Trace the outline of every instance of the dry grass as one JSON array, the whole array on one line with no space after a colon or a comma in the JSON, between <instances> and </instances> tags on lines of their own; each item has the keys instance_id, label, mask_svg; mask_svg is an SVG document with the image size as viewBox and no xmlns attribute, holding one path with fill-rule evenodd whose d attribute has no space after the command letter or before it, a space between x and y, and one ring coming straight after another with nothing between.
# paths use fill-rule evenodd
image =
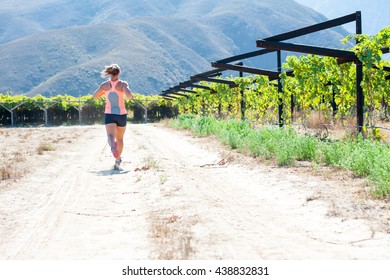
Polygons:
<instances>
[{"instance_id":1,"label":"dry grass","mask_svg":"<svg viewBox=\"0 0 390 280\"><path fill-rule=\"evenodd\" d=\"M55 148L52 144L48 143L41 143L36 149L38 154L41 155L45 152L50 151L54 151L55 149Z\"/></svg>"},{"instance_id":2,"label":"dry grass","mask_svg":"<svg viewBox=\"0 0 390 280\"><path fill-rule=\"evenodd\" d=\"M52 140L53 143L57 144L61 142L66 138L62 137L59 137L57 138Z\"/></svg>"},{"instance_id":3,"label":"dry grass","mask_svg":"<svg viewBox=\"0 0 390 280\"><path fill-rule=\"evenodd\" d=\"M26 155L22 154L22 153L18 151L8 154L4 152L2 154L3 163L0 167L0 181L3 181L13 179L17 179L21 178L24 171L23 164L26 160Z\"/></svg>"},{"instance_id":4,"label":"dry grass","mask_svg":"<svg viewBox=\"0 0 390 280\"><path fill-rule=\"evenodd\" d=\"M10 161L10 162L5 163L0 166L0 181L12 180L21 179L24 173L24 169L21 166L16 163Z\"/></svg>"},{"instance_id":5,"label":"dry grass","mask_svg":"<svg viewBox=\"0 0 390 280\"><path fill-rule=\"evenodd\" d=\"M143 161L144 165L145 166L149 167L149 169L151 168L156 169L160 166L159 165L157 161L157 160L154 159L153 156L149 155L150 156L145 157Z\"/></svg>"},{"instance_id":6,"label":"dry grass","mask_svg":"<svg viewBox=\"0 0 390 280\"><path fill-rule=\"evenodd\" d=\"M198 222L195 217L186 220L175 214L171 214L165 215L158 212L152 212L149 217L151 237L157 247L156 258L162 260L186 260L190 259L194 251L194 249L191 244L192 237L191 226Z\"/></svg>"},{"instance_id":7,"label":"dry grass","mask_svg":"<svg viewBox=\"0 0 390 280\"><path fill-rule=\"evenodd\" d=\"M2 164L4 165L0 166L0 178L2 181L5 180L11 179L13 176L13 169L11 165L9 164Z\"/></svg>"},{"instance_id":8,"label":"dry grass","mask_svg":"<svg viewBox=\"0 0 390 280\"><path fill-rule=\"evenodd\" d=\"M26 156L24 155L20 152L14 152L12 155L12 161L15 162L24 162L26 160Z\"/></svg>"},{"instance_id":9,"label":"dry grass","mask_svg":"<svg viewBox=\"0 0 390 280\"><path fill-rule=\"evenodd\" d=\"M297 122L302 123L302 126L296 126L297 131L301 133L309 134L314 135L322 139L328 138L337 139L342 139L346 137L355 137L357 134L357 121L356 117L350 117L343 119L334 120L334 119L326 115L321 112L313 112L308 116L304 116L300 113L294 112L294 120L301 120ZM390 122L377 122L374 126L382 127L388 129L379 129L382 141L385 142L390 143ZM369 134L373 132L370 129Z\"/></svg>"},{"instance_id":10,"label":"dry grass","mask_svg":"<svg viewBox=\"0 0 390 280\"><path fill-rule=\"evenodd\" d=\"M0 135L5 136L3 137L8 137L9 135L9 131L5 128L0 128Z\"/></svg>"},{"instance_id":11,"label":"dry grass","mask_svg":"<svg viewBox=\"0 0 390 280\"><path fill-rule=\"evenodd\" d=\"M57 146L69 143L81 136L81 132L69 133L69 128L0 128L0 133L2 140L0 143L0 154L1 158L0 169L0 188L4 188L10 180L17 180L22 178L36 167L37 157L47 152L55 151Z\"/></svg>"},{"instance_id":12,"label":"dry grass","mask_svg":"<svg viewBox=\"0 0 390 280\"><path fill-rule=\"evenodd\" d=\"M22 139L26 140L32 137L33 133L32 130L28 130L28 131L20 136L20 139Z\"/></svg>"}]
</instances>

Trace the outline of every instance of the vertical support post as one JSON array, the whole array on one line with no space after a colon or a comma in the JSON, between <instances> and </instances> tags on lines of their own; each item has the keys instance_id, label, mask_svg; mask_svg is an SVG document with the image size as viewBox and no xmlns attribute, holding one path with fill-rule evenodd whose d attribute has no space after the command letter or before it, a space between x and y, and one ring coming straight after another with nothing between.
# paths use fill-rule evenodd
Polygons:
<instances>
[{"instance_id":1,"label":"vertical support post","mask_svg":"<svg viewBox=\"0 0 390 280\"><path fill-rule=\"evenodd\" d=\"M294 96L292 92L291 94L290 100L291 112L291 122L295 121L294 120L294 106L295 108Z\"/></svg>"},{"instance_id":2,"label":"vertical support post","mask_svg":"<svg viewBox=\"0 0 390 280\"><path fill-rule=\"evenodd\" d=\"M79 117L79 124L81 127L82 123L82 111L81 100L81 96L79 96L79 101L78 99L79 105L78 109Z\"/></svg>"},{"instance_id":3,"label":"vertical support post","mask_svg":"<svg viewBox=\"0 0 390 280\"><path fill-rule=\"evenodd\" d=\"M13 110L10 111L11 115L11 126L14 127L14 114Z\"/></svg>"},{"instance_id":4,"label":"vertical support post","mask_svg":"<svg viewBox=\"0 0 390 280\"><path fill-rule=\"evenodd\" d=\"M241 94L241 118L243 122L245 119L245 115L246 107L245 100L244 91L242 88L240 92ZM243 73L241 70L239 73L239 77L243 78Z\"/></svg>"},{"instance_id":5,"label":"vertical support post","mask_svg":"<svg viewBox=\"0 0 390 280\"><path fill-rule=\"evenodd\" d=\"M356 86L357 106L357 121L358 131L361 132L363 131L364 119L364 96L363 91L361 85L363 78L363 69L362 64L360 61L356 61Z\"/></svg>"},{"instance_id":6,"label":"vertical support post","mask_svg":"<svg viewBox=\"0 0 390 280\"><path fill-rule=\"evenodd\" d=\"M356 67L356 98L357 106L357 124L359 133L363 133L364 117L364 97L363 90L361 85L363 78L363 69L362 62L358 60L355 61ZM362 34L362 25L361 12L359 11L357 12L356 13L356 34ZM356 45L360 42L356 41Z\"/></svg>"},{"instance_id":7,"label":"vertical support post","mask_svg":"<svg viewBox=\"0 0 390 280\"><path fill-rule=\"evenodd\" d=\"M144 110L144 121L145 125L147 123L148 113L148 109L152 107L157 101L157 100L152 102L146 106L145 106L136 100L134 98L133 100L135 103L136 104Z\"/></svg>"},{"instance_id":8,"label":"vertical support post","mask_svg":"<svg viewBox=\"0 0 390 280\"><path fill-rule=\"evenodd\" d=\"M48 116L47 109L42 110L44 111L45 126L48 126Z\"/></svg>"},{"instance_id":9,"label":"vertical support post","mask_svg":"<svg viewBox=\"0 0 390 280\"><path fill-rule=\"evenodd\" d=\"M51 107L58 103L60 101L55 101L50 104L46 106L38 104L37 102L33 102L34 104L42 110L44 111L45 126L49 126L48 117L48 112L47 110Z\"/></svg>"},{"instance_id":10,"label":"vertical support post","mask_svg":"<svg viewBox=\"0 0 390 280\"><path fill-rule=\"evenodd\" d=\"M283 116L283 106L282 99L280 96L283 90L282 87L282 85L280 77L278 77L278 86L279 104L278 108L279 118L279 127L283 127L284 123ZM281 52L279 49L277 52L277 67L279 75L281 74L282 65L281 58Z\"/></svg>"},{"instance_id":11,"label":"vertical support post","mask_svg":"<svg viewBox=\"0 0 390 280\"><path fill-rule=\"evenodd\" d=\"M82 113L83 107L87 105L90 102L94 100L92 99L91 99L87 101L82 105L81 96L78 98L80 99L75 101L69 100L66 101L68 102L78 111L79 119L79 124L81 127L82 123ZM74 105L73 103L77 103L80 105L78 106Z\"/></svg>"},{"instance_id":12,"label":"vertical support post","mask_svg":"<svg viewBox=\"0 0 390 280\"><path fill-rule=\"evenodd\" d=\"M11 116L11 126L14 127L15 123L14 114L14 110L21 106L22 105L28 101L26 100L25 100L14 107L10 109L9 109L2 103L0 103L0 107L1 106L5 109L10 112Z\"/></svg>"},{"instance_id":13,"label":"vertical support post","mask_svg":"<svg viewBox=\"0 0 390 280\"><path fill-rule=\"evenodd\" d=\"M337 111L338 110L337 105L335 101L335 96L336 94L334 89L332 85L332 99L331 103L332 109L332 113L333 117L336 115Z\"/></svg>"},{"instance_id":14,"label":"vertical support post","mask_svg":"<svg viewBox=\"0 0 390 280\"><path fill-rule=\"evenodd\" d=\"M79 124L81 127L82 123L82 109L81 107L78 111L79 115Z\"/></svg>"}]
</instances>

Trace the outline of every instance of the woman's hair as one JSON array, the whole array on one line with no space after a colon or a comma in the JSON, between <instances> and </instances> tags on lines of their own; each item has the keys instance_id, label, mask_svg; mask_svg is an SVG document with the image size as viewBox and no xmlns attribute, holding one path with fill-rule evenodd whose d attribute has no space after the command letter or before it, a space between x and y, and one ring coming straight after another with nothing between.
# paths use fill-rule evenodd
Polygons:
<instances>
[{"instance_id":1,"label":"woman's hair","mask_svg":"<svg viewBox=\"0 0 390 280\"><path fill-rule=\"evenodd\" d=\"M105 68L101 73L102 77L110 76L111 77L118 75L120 72L120 67L116 64L112 64L110 65L105 67Z\"/></svg>"}]
</instances>

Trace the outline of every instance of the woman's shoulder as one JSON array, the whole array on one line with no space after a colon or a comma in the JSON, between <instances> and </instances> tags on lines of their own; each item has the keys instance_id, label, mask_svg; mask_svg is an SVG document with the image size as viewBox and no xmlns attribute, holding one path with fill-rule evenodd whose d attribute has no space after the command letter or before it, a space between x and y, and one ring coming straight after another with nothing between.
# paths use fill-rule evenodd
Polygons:
<instances>
[{"instance_id":1,"label":"woman's shoulder","mask_svg":"<svg viewBox=\"0 0 390 280\"><path fill-rule=\"evenodd\" d=\"M120 85L123 89L124 88L128 86L128 82L121 80L120 81Z\"/></svg>"},{"instance_id":2,"label":"woman's shoulder","mask_svg":"<svg viewBox=\"0 0 390 280\"><path fill-rule=\"evenodd\" d=\"M100 88L102 88L104 90L109 90L111 87L111 85L109 81L104 81L106 82L101 83Z\"/></svg>"}]
</instances>

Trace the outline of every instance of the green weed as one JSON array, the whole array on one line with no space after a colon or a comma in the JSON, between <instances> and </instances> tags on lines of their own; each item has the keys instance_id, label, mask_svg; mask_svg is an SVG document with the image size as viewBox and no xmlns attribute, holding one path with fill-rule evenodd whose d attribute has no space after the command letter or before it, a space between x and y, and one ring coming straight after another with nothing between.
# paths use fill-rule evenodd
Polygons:
<instances>
[{"instance_id":1,"label":"green weed","mask_svg":"<svg viewBox=\"0 0 390 280\"><path fill-rule=\"evenodd\" d=\"M196 117L192 115L182 115L171 121L171 125L183 128L190 129L200 136L204 136L214 134L218 136L220 140L233 149L238 149L241 151L246 151L252 156L261 158L267 160L273 160L280 166L292 166L298 161L311 161L317 164L332 166L346 169L352 171L355 176L366 178L373 183L372 194L377 197L386 197L390 196L390 146L371 139L366 139L360 138L329 141L325 142L315 137L306 135L299 135L291 128L284 128L264 127L256 129L252 129L249 123L236 120L226 120L222 121L209 117Z\"/></svg>"}]
</instances>

